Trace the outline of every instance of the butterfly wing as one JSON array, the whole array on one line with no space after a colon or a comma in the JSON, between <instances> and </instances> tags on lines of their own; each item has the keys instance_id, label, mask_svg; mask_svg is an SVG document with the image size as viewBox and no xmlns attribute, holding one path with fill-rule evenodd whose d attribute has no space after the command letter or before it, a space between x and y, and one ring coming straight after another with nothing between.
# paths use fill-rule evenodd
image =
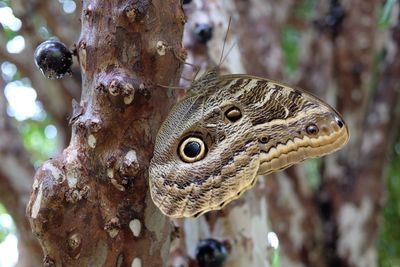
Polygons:
<instances>
[{"instance_id":1,"label":"butterfly wing","mask_svg":"<svg viewBox=\"0 0 400 267\"><path fill-rule=\"evenodd\" d=\"M177 104L166 119L158 134L155 145L154 155L149 168L149 177L150 189L153 200L163 213L172 217L189 217L196 216L210 210L221 208L232 200L238 198L242 193L253 185L258 174L267 174L287 167L308 158L321 156L331 153L344 145L349 137L347 128L339 114L327 104L308 93L277 82L246 75L223 75L203 90L206 94L194 95L184 99Z\"/></svg>"}]
</instances>

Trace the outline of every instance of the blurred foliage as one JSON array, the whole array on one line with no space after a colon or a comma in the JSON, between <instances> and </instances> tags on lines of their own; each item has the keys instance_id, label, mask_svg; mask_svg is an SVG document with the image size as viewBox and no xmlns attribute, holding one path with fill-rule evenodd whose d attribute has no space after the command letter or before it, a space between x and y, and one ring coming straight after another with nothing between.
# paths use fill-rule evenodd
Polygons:
<instances>
[{"instance_id":1,"label":"blurred foliage","mask_svg":"<svg viewBox=\"0 0 400 267\"><path fill-rule=\"evenodd\" d=\"M18 35L18 32L16 32L12 30L8 27L6 25L2 25L0 26L2 37L3 37L5 41L9 41L14 38L14 37ZM10 1L0 1L0 8L3 7L10 6Z\"/></svg>"},{"instance_id":2,"label":"blurred foliage","mask_svg":"<svg viewBox=\"0 0 400 267\"><path fill-rule=\"evenodd\" d=\"M317 158L315 159L310 159L304 162L304 166L308 179L308 181L310 186L313 190L317 190L319 187L321 183L321 159Z\"/></svg>"},{"instance_id":3,"label":"blurred foliage","mask_svg":"<svg viewBox=\"0 0 400 267\"><path fill-rule=\"evenodd\" d=\"M53 123L52 122L48 115L43 121L30 119L19 122L16 122L17 127L22 137L23 143L26 148L30 153L32 157L32 160L36 168L42 163L50 157L54 155L57 145L57 138L50 139L46 137L45 132L45 127Z\"/></svg>"},{"instance_id":4,"label":"blurred foliage","mask_svg":"<svg viewBox=\"0 0 400 267\"><path fill-rule=\"evenodd\" d=\"M6 6L10 6L10 0L0 0L0 8Z\"/></svg>"},{"instance_id":5,"label":"blurred foliage","mask_svg":"<svg viewBox=\"0 0 400 267\"><path fill-rule=\"evenodd\" d=\"M4 37L4 38L7 42L11 40L16 36L18 35L18 32L16 32L12 30L6 26L3 26L2 33Z\"/></svg>"},{"instance_id":6,"label":"blurred foliage","mask_svg":"<svg viewBox=\"0 0 400 267\"><path fill-rule=\"evenodd\" d=\"M271 267L281 267L281 260L280 253L279 249L273 249L271 260Z\"/></svg>"},{"instance_id":7,"label":"blurred foliage","mask_svg":"<svg viewBox=\"0 0 400 267\"><path fill-rule=\"evenodd\" d=\"M395 4L396 2L396 0L386 0L380 11L379 18L379 28L382 29L387 29L390 25L392 12Z\"/></svg>"},{"instance_id":8,"label":"blurred foliage","mask_svg":"<svg viewBox=\"0 0 400 267\"><path fill-rule=\"evenodd\" d=\"M386 181L386 199L383 211L383 219L381 223L380 235L378 242L379 261L381 267L400 267L400 228L399 226L400 220L400 150L400 136L394 148L394 152L388 164L385 177Z\"/></svg>"},{"instance_id":9,"label":"blurred foliage","mask_svg":"<svg viewBox=\"0 0 400 267\"><path fill-rule=\"evenodd\" d=\"M295 28L288 26L283 29L281 36L281 44L283 52L285 63L285 70L289 75L291 74L295 74L299 67L299 48L298 44L299 40L299 33Z\"/></svg>"},{"instance_id":10,"label":"blurred foliage","mask_svg":"<svg viewBox=\"0 0 400 267\"><path fill-rule=\"evenodd\" d=\"M5 227L0 223L0 243L3 242L6 237L10 232L10 229L9 229ZM7 214L7 212L4 206L0 203L0 216L4 215L2 214Z\"/></svg>"}]
</instances>

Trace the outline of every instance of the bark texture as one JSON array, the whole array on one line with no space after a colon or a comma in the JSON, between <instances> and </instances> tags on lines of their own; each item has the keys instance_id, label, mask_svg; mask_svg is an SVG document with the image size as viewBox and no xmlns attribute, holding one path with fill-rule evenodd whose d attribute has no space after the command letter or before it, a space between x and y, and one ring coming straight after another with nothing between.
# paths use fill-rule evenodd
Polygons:
<instances>
[{"instance_id":1,"label":"bark texture","mask_svg":"<svg viewBox=\"0 0 400 267\"><path fill-rule=\"evenodd\" d=\"M148 191L147 168L152 153L155 136L161 123L176 99L175 93L157 85L173 85L179 76L180 62L176 56L181 54L181 40L185 18L179 1L82 1L82 26L81 35L76 45L78 58L82 73L82 96L79 104L75 103L71 118L72 130L71 142L61 155L46 162L36 173L33 192L28 206L27 213L34 233L39 239L45 254L44 265L50 266L163 266L168 256L170 239L170 223L153 204Z\"/></svg>"}]
</instances>

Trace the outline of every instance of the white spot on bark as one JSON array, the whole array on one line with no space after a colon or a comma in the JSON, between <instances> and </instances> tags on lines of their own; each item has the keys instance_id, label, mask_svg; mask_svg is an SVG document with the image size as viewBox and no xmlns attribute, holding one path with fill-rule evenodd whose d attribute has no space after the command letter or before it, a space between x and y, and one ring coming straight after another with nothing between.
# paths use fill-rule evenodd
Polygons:
<instances>
[{"instance_id":1,"label":"white spot on bark","mask_svg":"<svg viewBox=\"0 0 400 267\"><path fill-rule=\"evenodd\" d=\"M109 178L113 178L114 176L114 170L112 168L108 168L107 171L107 175Z\"/></svg>"},{"instance_id":2,"label":"white spot on bark","mask_svg":"<svg viewBox=\"0 0 400 267\"><path fill-rule=\"evenodd\" d=\"M140 258L136 257L135 259L134 257L133 263L132 261L131 267L142 267L142 262Z\"/></svg>"},{"instance_id":3,"label":"white spot on bark","mask_svg":"<svg viewBox=\"0 0 400 267\"><path fill-rule=\"evenodd\" d=\"M343 205L339 212L339 233L340 235L338 245L338 251L340 256L348 258L351 264L355 266L360 266L371 267L376 266L376 254L370 250L373 249L373 242L369 243L370 248L365 251L365 245L368 244L367 236L366 225L372 214L372 203L370 199L364 198L359 207L351 203Z\"/></svg>"},{"instance_id":4,"label":"white spot on bark","mask_svg":"<svg viewBox=\"0 0 400 267\"><path fill-rule=\"evenodd\" d=\"M113 238L117 236L119 232L119 230L117 229L111 229L107 231L110 237Z\"/></svg>"},{"instance_id":5,"label":"white spot on bark","mask_svg":"<svg viewBox=\"0 0 400 267\"><path fill-rule=\"evenodd\" d=\"M75 149L70 149L67 154L67 158L66 159L68 167L66 171L66 177L68 185L71 188L76 186L80 172L79 173L80 162L78 159L78 151Z\"/></svg>"},{"instance_id":6,"label":"white spot on bark","mask_svg":"<svg viewBox=\"0 0 400 267\"><path fill-rule=\"evenodd\" d=\"M119 170L121 175L126 176L133 176L137 174L139 170L139 165L136 152L133 150L131 150L127 152L123 161L123 164L121 165Z\"/></svg>"},{"instance_id":7,"label":"white spot on bark","mask_svg":"<svg viewBox=\"0 0 400 267\"><path fill-rule=\"evenodd\" d=\"M379 122L382 124L386 124L390 118L390 111L387 104L385 103L380 103L377 107L377 111L379 119Z\"/></svg>"},{"instance_id":8,"label":"white spot on bark","mask_svg":"<svg viewBox=\"0 0 400 267\"><path fill-rule=\"evenodd\" d=\"M275 249L278 249L279 245L279 241L278 237L275 232L270 232L267 234L267 238L269 246L270 246Z\"/></svg>"},{"instance_id":9,"label":"white spot on bark","mask_svg":"<svg viewBox=\"0 0 400 267\"><path fill-rule=\"evenodd\" d=\"M325 175L326 177L337 178L341 178L343 175L344 171L343 166L341 166L338 162L336 157L332 155L325 157L325 159L327 163L325 166Z\"/></svg>"},{"instance_id":10,"label":"white spot on bark","mask_svg":"<svg viewBox=\"0 0 400 267\"><path fill-rule=\"evenodd\" d=\"M133 164L133 163L137 163L138 161L136 152L134 150L130 150L130 152L129 150L125 156L125 164L129 166Z\"/></svg>"},{"instance_id":11,"label":"white spot on bark","mask_svg":"<svg viewBox=\"0 0 400 267\"><path fill-rule=\"evenodd\" d=\"M32 206L31 215L32 218L35 219L36 219L40 209L41 205L42 196L43 192L42 185L44 184L40 184L36 198Z\"/></svg>"},{"instance_id":12,"label":"white spot on bark","mask_svg":"<svg viewBox=\"0 0 400 267\"><path fill-rule=\"evenodd\" d=\"M68 186L71 188L76 186L78 178L77 179L77 174L76 172L72 170L73 171L68 172L67 174L67 178Z\"/></svg>"},{"instance_id":13,"label":"white spot on bark","mask_svg":"<svg viewBox=\"0 0 400 267\"><path fill-rule=\"evenodd\" d=\"M361 153L364 154L369 154L374 151L376 147L380 145L383 140L384 136L381 131L376 130L371 132L370 131L369 137L365 139L364 140L361 146Z\"/></svg>"},{"instance_id":14,"label":"white spot on bark","mask_svg":"<svg viewBox=\"0 0 400 267\"><path fill-rule=\"evenodd\" d=\"M122 93L124 97L124 102L126 105L130 104L133 100L134 99L134 95L135 89L132 84L128 83L125 83L123 87L123 91Z\"/></svg>"},{"instance_id":15,"label":"white spot on bark","mask_svg":"<svg viewBox=\"0 0 400 267\"><path fill-rule=\"evenodd\" d=\"M129 226L134 236L137 237L140 235L141 229L141 224L140 220L136 219L135 219L131 221L130 220Z\"/></svg>"},{"instance_id":16,"label":"white spot on bark","mask_svg":"<svg viewBox=\"0 0 400 267\"><path fill-rule=\"evenodd\" d=\"M88 136L88 143L91 148L95 148L96 146L96 140L95 136L91 134L91 135Z\"/></svg>"},{"instance_id":17,"label":"white spot on bark","mask_svg":"<svg viewBox=\"0 0 400 267\"><path fill-rule=\"evenodd\" d=\"M132 104L132 102L134 98L134 94L133 93L129 95L124 97L124 104L129 105L131 102Z\"/></svg>"},{"instance_id":18,"label":"white spot on bark","mask_svg":"<svg viewBox=\"0 0 400 267\"><path fill-rule=\"evenodd\" d=\"M47 162L43 164L42 169L45 170L50 171L52 175L53 178L58 182L62 182L62 180L61 180L63 177L61 170L55 166L50 162Z\"/></svg>"},{"instance_id":19,"label":"white spot on bark","mask_svg":"<svg viewBox=\"0 0 400 267\"><path fill-rule=\"evenodd\" d=\"M110 95L115 96L119 95L120 93L119 86L119 82L116 80L112 80L110 84L108 89L110 94Z\"/></svg>"},{"instance_id":20,"label":"white spot on bark","mask_svg":"<svg viewBox=\"0 0 400 267\"><path fill-rule=\"evenodd\" d=\"M135 21L136 15L136 10L133 8L129 8L131 9L128 9L125 13L127 17L133 21L134 19Z\"/></svg>"},{"instance_id":21,"label":"white spot on bark","mask_svg":"<svg viewBox=\"0 0 400 267\"><path fill-rule=\"evenodd\" d=\"M156 45L156 47L157 51L160 56L164 56L166 53L167 44L166 43L162 41L158 41Z\"/></svg>"}]
</instances>

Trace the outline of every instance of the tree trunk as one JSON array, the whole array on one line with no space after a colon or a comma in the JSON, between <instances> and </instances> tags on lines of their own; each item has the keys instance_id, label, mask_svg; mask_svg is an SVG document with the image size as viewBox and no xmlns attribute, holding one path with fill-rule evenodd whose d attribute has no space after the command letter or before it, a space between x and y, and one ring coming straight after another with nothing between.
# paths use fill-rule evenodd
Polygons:
<instances>
[{"instance_id":1,"label":"tree trunk","mask_svg":"<svg viewBox=\"0 0 400 267\"><path fill-rule=\"evenodd\" d=\"M81 35L76 47L82 74L82 94L80 104L75 106L71 119L72 135L70 144L61 155L46 162L36 173L33 191L27 211L33 231L39 239L45 254L44 266L165 266L169 251L170 237L170 223L153 204L148 191L147 168L153 149L153 145L158 128L176 99L176 93L157 85L173 85L178 81L181 62L176 55L182 55L181 41L185 17L178 1L145 0L139 1L94 1L83 0L82 25Z\"/></svg>"}]
</instances>

